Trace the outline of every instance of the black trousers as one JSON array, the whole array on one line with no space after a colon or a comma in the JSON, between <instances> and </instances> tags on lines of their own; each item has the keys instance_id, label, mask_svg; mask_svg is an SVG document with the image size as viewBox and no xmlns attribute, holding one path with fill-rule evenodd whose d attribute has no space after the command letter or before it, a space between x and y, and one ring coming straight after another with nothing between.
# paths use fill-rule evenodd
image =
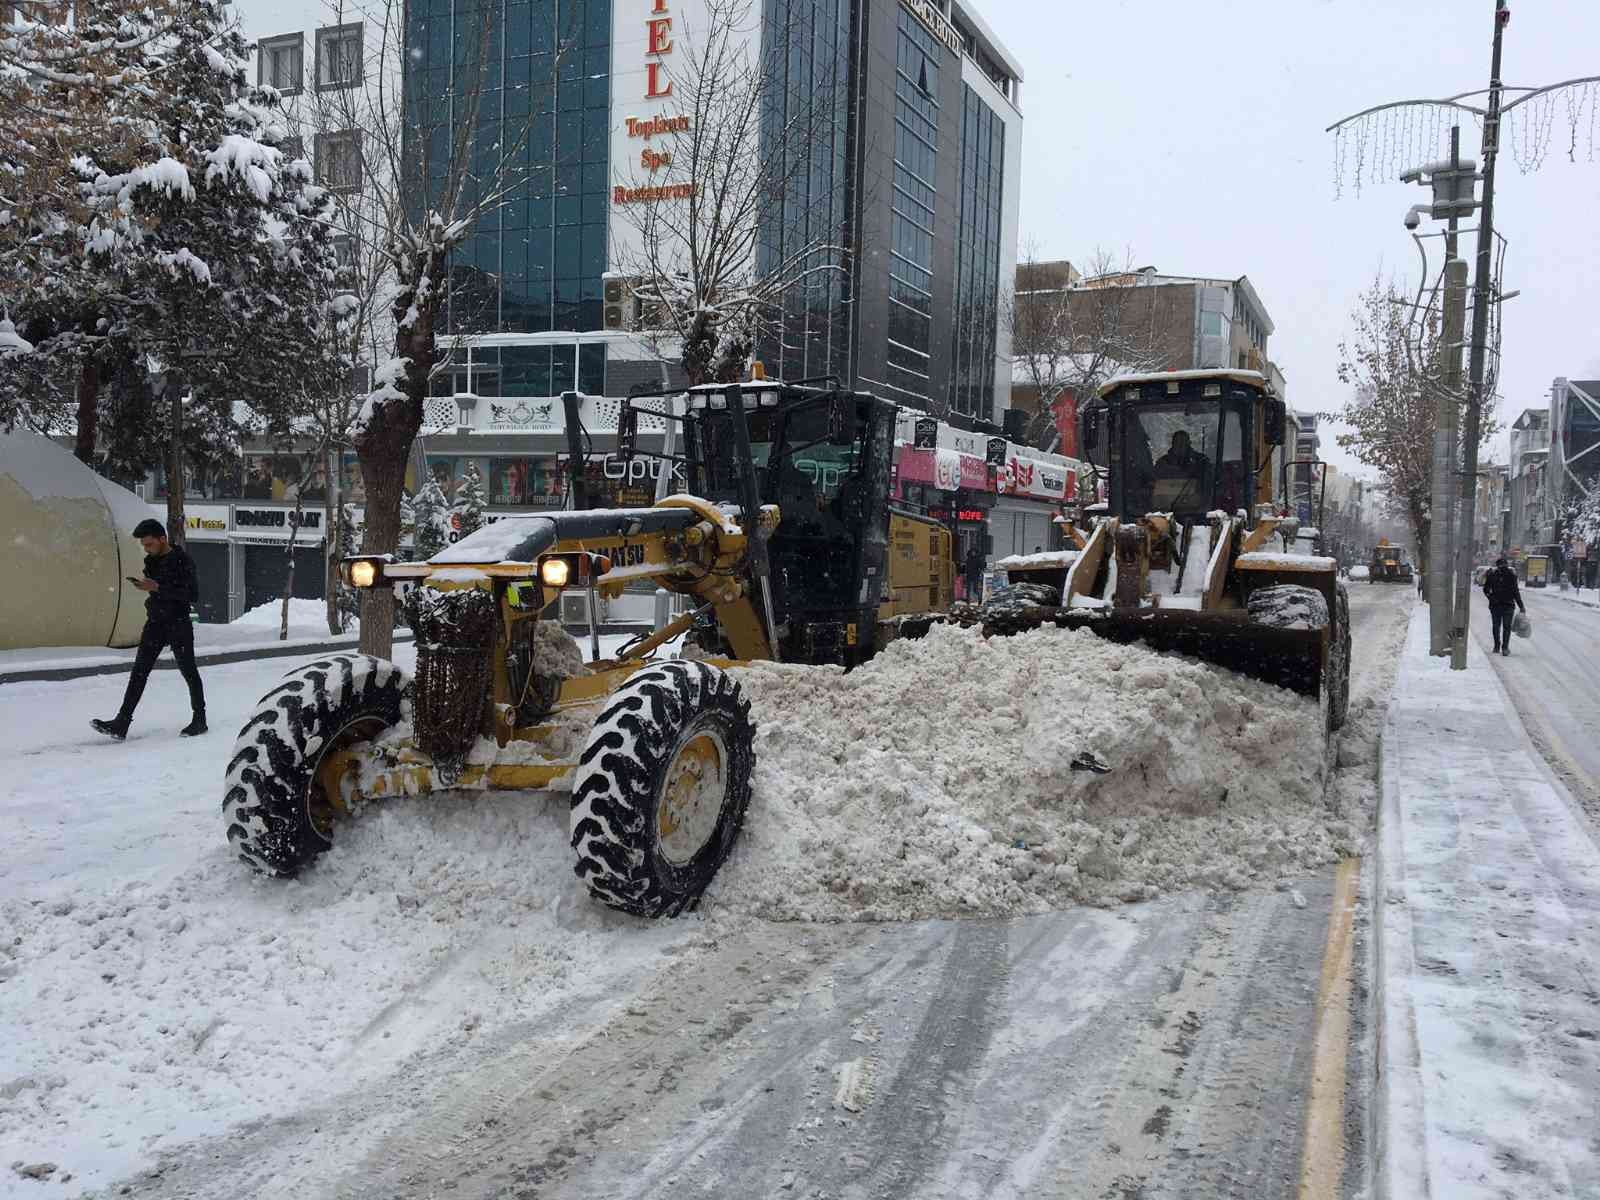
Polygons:
<instances>
[{"instance_id":1,"label":"black trousers","mask_svg":"<svg viewBox=\"0 0 1600 1200\"><path fill-rule=\"evenodd\" d=\"M1508 647L1512 632L1512 626L1516 610L1515 605L1491 605L1490 610L1495 648Z\"/></svg>"},{"instance_id":2,"label":"black trousers","mask_svg":"<svg viewBox=\"0 0 1600 1200\"><path fill-rule=\"evenodd\" d=\"M141 698L150 674L164 648L170 646L175 660L188 687L193 715L197 717L205 716L205 703L202 683L195 659L193 626L187 619L179 620L150 619L145 624L119 715L122 720L130 720Z\"/></svg>"}]
</instances>

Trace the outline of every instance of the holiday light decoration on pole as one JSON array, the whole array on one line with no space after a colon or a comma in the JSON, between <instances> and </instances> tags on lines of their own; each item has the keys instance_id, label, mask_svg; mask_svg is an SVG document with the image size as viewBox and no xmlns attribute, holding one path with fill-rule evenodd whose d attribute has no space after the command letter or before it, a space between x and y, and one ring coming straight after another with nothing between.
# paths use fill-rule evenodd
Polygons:
<instances>
[{"instance_id":1,"label":"holiday light decoration on pole","mask_svg":"<svg viewBox=\"0 0 1600 1200\"><path fill-rule=\"evenodd\" d=\"M1401 175L1401 165L1435 157L1445 133L1464 112L1481 121L1483 186L1472 293L1469 389L1464 426L1454 565L1455 587L1451 632L1451 668L1465 669L1471 598L1472 549L1479 435L1484 405L1492 397L1493 387L1485 387L1492 311L1505 297L1497 291L1494 267L1494 183L1497 156L1508 132L1513 158L1524 173L1540 168L1549 148L1558 105L1566 105L1569 159L1574 162L1586 107L1588 162L1595 159L1596 109L1600 104L1600 74L1539 87L1505 87L1501 78L1503 40L1511 14L1507 0L1495 0L1489 87L1444 98L1399 101L1378 105L1337 121L1326 130L1335 135L1335 191L1340 195L1348 174L1359 194L1363 182L1387 181ZM1484 108L1467 102L1469 98L1487 95ZM1506 92L1522 93L1508 102Z\"/></svg>"}]
</instances>

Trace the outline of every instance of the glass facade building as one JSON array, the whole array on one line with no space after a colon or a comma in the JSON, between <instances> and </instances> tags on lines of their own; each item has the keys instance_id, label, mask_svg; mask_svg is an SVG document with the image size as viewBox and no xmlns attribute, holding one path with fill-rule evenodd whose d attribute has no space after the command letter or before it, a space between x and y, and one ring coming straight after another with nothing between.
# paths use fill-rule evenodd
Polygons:
<instances>
[{"instance_id":1,"label":"glass facade building","mask_svg":"<svg viewBox=\"0 0 1600 1200\"><path fill-rule=\"evenodd\" d=\"M956 269L952 309L955 327L951 345L949 411L970 415L987 415L992 410L999 312L998 308L1002 218L1004 193L1005 125L998 113L982 100L971 86L963 85L962 112L960 218L957 227Z\"/></svg>"},{"instance_id":2,"label":"glass facade building","mask_svg":"<svg viewBox=\"0 0 1600 1200\"><path fill-rule=\"evenodd\" d=\"M758 351L779 376L790 379L849 374L849 314L852 231L850 158L851 112L851 42L854 0L768 0L761 47L773 84L763 116L763 138L768 146L780 145L793 128L803 133L782 151L774 209L763 219L757 260L759 271L768 275L788 264L797 264L802 278L786 291Z\"/></svg>"},{"instance_id":3,"label":"glass facade building","mask_svg":"<svg viewBox=\"0 0 1600 1200\"><path fill-rule=\"evenodd\" d=\"M946 53L930 31L905 8L898 7L895 70L894 149L889 252L889 311L884 381L892 398L918 401L926 406L932 395L930 363L935 280L933 272L940 114L939 89L940 65Z\"/></svg>"},{"instance_id":4,"label":"glass facade building","mask_svg":"<svg viewBox=\"0 0 1600 1200\"><path fill-rule=\"evenodd\" d=\"M415 0L408 5L403 83L407 135L406 166L415 195L434 197L447 185L464 125L471 124L471 162L462 184L470 201L497 180L505 195L451 260L453 289L447 327L453 332L534 332L597 329L601 327L601 277L607 268L612 0Z\"/></svg>"},{"instance_id":5,"label":"glass facade building","mask_svg":"<svg viewBox=\"0 0 1600 1200\"><path fill-rule=\"evenodd\" d=\"M998 293L1014 267L1016 226L1015 170L1020 128L1016 68L980 22L956 0L761 0L762 22L752 43L771 84L761 116L762 169L773 173L755 247L757 272L791 278L757 330L756 354L774 375L791 380L831 375L909 406L994 420L1007 387ZM643 117L688 120L646 69L678 67L704 11L699 0L411 0L403 67L408 190L420 200L447 186L460 145L471 147L465 189L496 186L505 192L452 258L448 331L472 334L587 332L605 328L604 277L636 260L619 241L619 195L637 171L633 125ZM503 345L475 358L469 378L441 371L436 393L542 397L605 379L605 361L578 361L549 347Z\"/></svg>"}]
</instances>

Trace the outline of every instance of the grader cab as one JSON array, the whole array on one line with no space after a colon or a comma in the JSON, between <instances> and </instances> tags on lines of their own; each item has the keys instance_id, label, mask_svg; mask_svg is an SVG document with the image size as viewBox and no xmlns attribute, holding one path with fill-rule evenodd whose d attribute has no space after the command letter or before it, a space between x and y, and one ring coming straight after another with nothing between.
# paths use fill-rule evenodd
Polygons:
<instances>
[{"instance_id":1,"label":"grader cab","mask_svg":"<svg viewBox=\"0 0 1600 1200\"><path fill-rule=\"evenodd\" d=\"M1348 696L1349 636L1348 601L1334 559L1301 553L1295 545L1299 522L1287 517L1283 498L1274 498L1274 458L1286 490L1291 469L1314 467L1284 453L1286 409L1259 372L1205 369L1129 376L1109 381L1081 414L1083 447L1109 484L1103 513L1087 509L1067 530L1073 548L1005 563L1009 583L986 604L983 623L990 632L1012 632L1045 624L1084 627L1106 637L1185 653L1325 701L1329 729L1342 725Z\"/></svg>"},{"instance_id":2,"label":"grader cab","mask_svg":"<svg viewBox=\"0 0 1600 1200\"><path fill-rule=\"evenodd\" d=\"M418 655L414 677L389 662L352 654L326 658L293 672L258 707L236 741L223 804L229 841L246 864L292 876L331 845L336 824L371 799L462 789L569 791L577 874L601 902L643 916L673 915L695 902L731 849L749 801L754 729L730 665L760 659L851 665L949 607L953 578L949 533L933 522L891 509L889 494L895 407L865 394L759 381L691 390L684 399L630 397L619 421L619 453L636 455L640 416L675 422L681 453L668 453L694 493L665 496L649 508L583 509L503 518L420 564L358 556L343 563L345 580L357 588L399 587ZM576 643L551 617L569 587L612 595L639 578L687 599L687 612L608 659L586 663ZM686 633L694 658L659 660L653 654ZM574 492L581 492L582 462L572 430Z\"/></svg>"}]
</instances>

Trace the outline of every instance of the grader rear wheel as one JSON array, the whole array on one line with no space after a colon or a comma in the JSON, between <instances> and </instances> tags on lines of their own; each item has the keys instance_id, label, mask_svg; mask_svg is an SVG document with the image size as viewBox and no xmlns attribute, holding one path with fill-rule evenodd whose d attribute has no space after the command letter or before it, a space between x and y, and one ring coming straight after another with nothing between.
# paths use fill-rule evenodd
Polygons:
<instances>
[{"instance_id":1,"label":"grader rear wheel","mask_svg":"<svg viewBox=\"0 0 1600 1200\"><path fill-rule=\"evenodd\" d=\"M724 671L704 663L678 661L641 670L613 695L590 734L574 780L570 825L576 872L594 897L609 906L644 917L677 915L699 897L731 850L749 802L754 729L738 686Z\"/></svg>"}]
</instances>

